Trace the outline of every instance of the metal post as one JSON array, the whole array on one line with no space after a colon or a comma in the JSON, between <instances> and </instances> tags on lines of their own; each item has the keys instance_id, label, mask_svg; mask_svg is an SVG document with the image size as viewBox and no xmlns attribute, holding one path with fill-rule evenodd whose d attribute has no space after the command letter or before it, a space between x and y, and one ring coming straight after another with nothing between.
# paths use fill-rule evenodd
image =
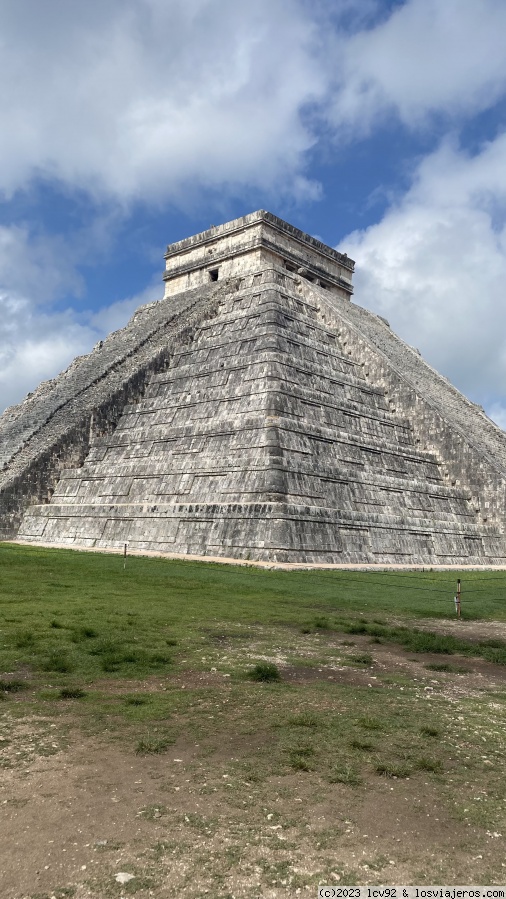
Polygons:
<instances>
[{"instance_id":1,"label":"metal post","mask_svg":"<svg viewBox=\"0 0 506 899\"><path fill-rule=\"evenodd\" d=\"M128 543L125 543L124 546L124 570L126 569L126 565L127 547Z\"/></svg>"},{"instance_id":2,"label":"metal post","mask_svg":"<svg viewBox=\"0 0 506 899\"><path fill-rule=\"evenodd\" d=\"M457 589L456 604L457 618L460 619L461 617L461 581L459 578L457 581Z\"/></svg>"}]
</instances>

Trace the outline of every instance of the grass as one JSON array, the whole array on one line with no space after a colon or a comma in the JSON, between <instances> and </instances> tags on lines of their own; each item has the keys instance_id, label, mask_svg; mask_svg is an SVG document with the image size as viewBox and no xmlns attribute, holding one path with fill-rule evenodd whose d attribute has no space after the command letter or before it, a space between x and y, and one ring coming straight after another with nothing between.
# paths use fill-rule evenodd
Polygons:
<instances>
[{"instance_id":1,"label":"grass","mask_svg":"<svg viewBox=\"0 0 506 899\"><path fill-rule=\"evenodd\" d=\"M308 711L305 711L300 714L290 719L289 724L293 726L300 727L311 728L311 729L320 727L320 720L318 716Z\"/></svg>"},{"instance_id":2,"label":"grass","mask_svg":"<svg viewBox=\"0 0 506 899\"><path fill-rule=\"evenodd\" d=\"M19 649L30 649L35 646L36 642L36 638L34 632L31 630L22 630L14 633L13 638L15 647Z\"/></svg>"},{"instance_id":3,"label":"grass","mask_svg":"<svg viewBox=\"0 0 506 899\"><path fill-rule=\"evenodd\" d=\"M358 722L361 728L372 731L382 731L384 728L384 722L381 721L371 716L364 716L366 717L360 718Z\"/></svg>"},{"instance_id":4,"label":"grass","mask_svg":"<svg viewBox=\"0 0 506 899\"><path fill-rule=\"evenodd\" d=\"M380 762L376 764L375 769L376 774L389 778L393 778L396 779L409 777L413 770L409 765L400 763L390 762Z\"/></svg>"},{"instance_id":5,"label":"grass","mask_svg":"<svg viewBox=\"0 0 506 899\"><path fill-rule=\"evenodd\" d=\"M370 752L374 750L375 746L369 741L364 740L360 738L355 738L350 741L350 745L352 749L366 752Z\"/></svg>"},{"instance_id":6,"label":"grass","mask_svg":"<svg viewBox=\"0 0 506 899\"><path fill-rule=\"evenodd\" d=\"M441 737L441 731L438 727L427 725L420 728L420 733L424 736L435 738Z\"/></svg>"},{"instance_id":7,"label":"grass","mask_svg":"<svg viewBox=\"0 0 506 899\"><path fill-rule=\"evenodd\" d=\"M329 783L338 783L353 786L359 786L362 782L362 778L355 768L348 764L343 764L339 765L336 765L332 770L329 776Z\"/></svg>"},{"instance_id":8,"label":"grass","mask_svg":"<svg viewBox=\"0 0 506 899\"><path fill-rule=\"evenodd\" d=\"M262 682L268 682L279 681L281 678L280 672L278 666L273 663L264 662L260 662L247 671L247 676L250 680Z\"/></svg>"},{"instance_id":9,"label":"grass","mask_svg":"<svg viewBox=\"0 0 506 899\"><path fill-rule=\"evenodd\" d=\"M506 641L488 639L472 641L457 637L426 631L422 631L415 627L379 625L362 621L349 623L345 619L335 623L337 627L352 634L372 635L375 639L400 644L406 651L414 653L449 655L459 654L471 657L480 657L498 664L506 665ZM440 667L433 670L450 670L446 667Z\"/></svg>"},{"instance_id":10,"label":"grass","mask_svg":"<svg viewBox=\"0 0 506 899\"><path fill-rule=\"evenodd\" d=\"M368 667L372 665L374 660L371 654L367 653L360 654L356 654L348 657L344 660L344 664L349 666L362 667Z\"/></svg>"},{"instance_id":11,"label":"grass","mask_svg":"<svg viewBox=\"0 0 506 899\"><path fill-rule=\"evenodd\" d=\"M62 699L82 699L87 695L85 691L79 687L75 688L68 687L61 689L59 694Z\"/></svg>"},{"instance_id":12,"label":"grass","mask_svg":"<svg viewBox=\"0 0 506 899\"><path fill-rule=\"evenodd\" d=\"M332 629L332 627L328 617L324 616L316 616L313 621L313 625L316 630L328 630Z\"/></svg>"},{"instance_id":13,"label":"grass","mask_svg":"<svg viewBox=\"0 0 506 899\"><path fill-rule=\"evenodd\" d=\"M391 792L383 781L411 777L422 790L426 782L440 785L450 805L468 781L499 795L506 774L503 713L490 707L487 694L447 703L442 695L423 694L423 682L460 669L461 657L481 657L502 665L506 659L506 644L500 640L466 640L466 621L462 622L456 637L419 629L418 617L453 619L453 572L394 573L278 571L131 557L125 572L121 556L0 545L1 584L0 697L4 697L1 711L20 718L25 714L47 722L77 722L85 732L118 741L123 749L145 757L161 755L180 740L191 746L196 763L186 777L202 796L216 795L236 809L253 814L261 802L270 808L271 790L286 779L305 796L304 811L329 791L353 788L354 799L372 787ZM401 668L385 670L372 639L419 657L416 677ZM473 617L506 620L496 586L472 605ZM465 802L472 816L501 833L503 805ZM341 670L344 664L374 669L366 679ZM442 658L436 665L429 659L431 675L423 668L426 652ZM466 573L461 577L471 596L474 573ZM452 688L452 679L441 676L437 682Z\"/></svg>"},{"instance_id":14,"label":"grass","mask_svg":"<svg viewBox=\"0 0 506 899\"><path fill-rule=\"evenodd\" d=\"M41 665L42 670L49 672L68 673L74 670L75 664L68 651L63 647L58 647L53 649L46 658L42 660Z\"/></svg>"},{"instance_id":15,"label":"grass","mask_svg":"<svg viewBox=\"0 0 506 899\"><path fill-rule=\"evenodd\" d=\"M99 632L94 628L90 626L84 626L76 629L72 634L71 640L75 643L79 643L85 640L93 639L99 636ZM51 623L51 627L56 627L55 622ZM58 627L62 628L62 625L58 623Z\"/></svg>"},{"instance_id":16,"label":"grass","mask_svg":"<svg viewBox=\"0 0 506 899\"><path fill-rule=\"evenodd\" d=\"M22 691L27 689L28 685L24 681L17 679L0 679L0 693L7 694L18 693Z\"/></svg>"},{"instance_id":17,"label":"grass","mask_svg":"<svg viewBox=\"0 0 506 899\"><path fill-rule=\"evenodd\" d=\"M447 663L429 663L424 666L427 670L438 672L451 673L468 673L469 669L462 666L458 666Z\"/></svg>"},{"instance_id":18,"label":"grass","mask_svg":"<svg viewBox=\"0 0 506 899\"><path fill-rule=\"evenodd\" d=\"M135 626L139 626L139 610L136 598L142 594L144 608L150 613L160 603L178 608L177 621L182 615L190 620L200 612L206 621L219 620L236 624L258 620L273 623L281 618L303 627L310 621L313 628L333 629L335 611L374 612L376 619L356 631L381 637L384 625L376 612L399 613L413 617L453 618L453 596L458 572L410 572L282 571L131 557L126 572L119 556L35 548L1 544L2 590L6 601L11 598L13 614L21 613L18 628L24 629L24 609L42 604L48 609L46 628L55 620L64 629L81 627L83 617L96 630L96 611L104 607L104 598L120 600L124 614L135 618ZM506 575L501 572L490 576L484 591L479 571L461 574L463 589L463 617L506 620L506 610L503 600ZM234 597L235 616L228 616L230 597ZM81 621L76 620L76 601L81 609ZM178 633L170 633L177 640Z\"/></svg>"},{"instance_id":19,"label":"grass","mask_svg":"<svg viewBox=\"0 0 506 899\"><path fill-rule=\"evenodd\" d=\"M135 694L136 695L127 696L124 700L126 704L130 706L137 707L143 706L149 703L149 697Z\"/></svg>"},{"instance_id":20,"label":"grass","mask_svg":"<svg viewBox=\"0 0 506 899\"><path fill-rule=\"evenodd\" d=\"M314 765L312 761L315 754L315 750L313 746L308 745L306 746L300 746L289 749L287 753L288 757L288 761L291 768L296 771L301 771L308 772L314 769Z\"/></svg>"},{"instance_id":21,"label":"grass","mask_svg":"<svg viewBox=\"0 0 506 899\"><path fill-rule=\"evenodd\" d=\"M443 769L443 764L440 759L428 758L424 756L417 760L416 766L420 771L424 771L434 773L441 773Z\"/></svg>"},{"instance_id":22,"label":"grass","mask_svg":"<svg viewBox=\"0 0 506 899\"><path fill-rule=\"evenodd\" d=\"M174 743L174 739L169 737L161 737L149 735L146 735L139 740L135 750L137 754L142 755L159 754L165 752Z\"/></svg>"}]
</instances>

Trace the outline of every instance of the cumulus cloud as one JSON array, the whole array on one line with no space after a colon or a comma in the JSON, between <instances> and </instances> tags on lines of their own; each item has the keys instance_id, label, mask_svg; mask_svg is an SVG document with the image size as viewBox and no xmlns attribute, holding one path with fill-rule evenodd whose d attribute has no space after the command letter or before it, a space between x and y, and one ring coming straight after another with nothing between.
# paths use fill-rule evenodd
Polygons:
<instances>
[{"instance_id":1,"label":"cumulus cloud","mask_svg":"<svg viewBox=\"0 0 506 899\"><path fill-rule=\"evenodd\" d=\"M69 196L82 190L110 215L99 215L87 235L46 236L23 224L0 226L0 405L14 401L43 378L51 376L110 330L123 325L138 304L160 297L159 285L149 285L143 295L127 298L91 315L70 308L83 285L78 272L86 258L114 251L115 215L122 223L136 204L186 203L200 191L221 189L224 196L253 188L302 201L319 197L319 185L307 167L309 152L329 129L341 139L363 136L394 114L409 129L428 125L436 114L458 119L491 107L506 90L506 60L501 41L506 29L506 5L500 0L409 0L394 4L376 0L261 0L248 4L230 0L88 0L80 5L53 0L2 0L0 19L0 197L9 198L42 178ZM408 193L391 205L382 221L343 240L343 249L357 259L357 300L378 310L437 367L502 420L506 363L504 284L505 280L506 137L499 136L472 157L449 140L419 164ZM67 299L67 311L51 312L50 305L56 297Z\"/></svg>"},{"instance_id":2,"label":"cumulus cloud","mask_svg":"<svg viewBox=\"0 0 506 899\"><path fill-rule=\"evenodd\" d=\"M336 42L337 63L333 97L330 103L330 118L339 133L346 131L366 133L389 113L398 116L403 123L411 127L423 126L433 113L443 113L452 117L471 114L490 107L500 98L506 88L506 57L503 51L503 36L506 31L506 6L502 0L417 0L406 0L384 20L345 39L339 35Z\"/></svg>"},{"instance_id":3,"label":"cumulus cloud","mask_svg":"<svg viewBox=\"0 0 506 899\"><path fill-rule=\"evenodd\" d=\"M27 0L4 0L2 7L2 51L0 55L0 84L9 86L0 95L2 138L0 149L0 189L7 194L26 186L28 179L43 175L100 195L104 193L120 200L181 198L185 188L196 180L203 186L248 184L268 189L295 188L301 196L313 195L315 188L303 175L303 157L316 139L304 122L304 106L320 99L327 87L316 49L320 39L309 10L300 0L258 0L253 4L240 4L232 0L89 0L84 4L66 4L53 0L41 4Z\"/></svg>"},{"instance_id":4,"label":"cumulus cloud","mask_svg":"<svg viewBox=\"0 0 506 899\"><path fill-rule=\"evenodd\" d=\"M104 307L96 312L87 311L79 312L70 307L61 311L52 311L36 305L31 299L19 293L4 293L0 288L0 319L2 323L2 339L0 343L0 415L5 408L18 402L42 381L53 377L68 366L76 356L88 353L97 341L104 338L112 331L124 326L139 306L162 298L164 288L154 282L138 294Z\"/></svg>"},{"instance_id":5,"label":"cumulus cloud","mask_svg":"<svg viewBox=\"0 0 506 899\"><path fill-rule=\"evenodd\" d=\"M471 113L494 104L506 87L506 60L501 41L506 29L506 6L498 0L409 0L392 8L376 0L324 0L311 4L304 0L257 0L249 5L231 0L89 0L84 4L66 4L58 0L3 0L1 13L0 94L0 191L8 196L41 176L104 199L183 202L196 186L232 191L252 187L305 200L318 198L319 187L306 173L307 155L329 123L340 134L367 131L393 111L408 126L418 125L432 112Z\"/></svg>"},{"instance_id":6,"label":"cumulus cloud","mask_svg":"<svg viewBox=\"0 0 506 899\"><path fill-rule=\"evenodd\" d=\"M0 226L0 290L15 301L20 296L30 296L38 303L54 299L70 290L75 294L79 294L82 288L82 279L77 272L68 243L60 236L41 233L34 233L27 223L22 225Z\"/></svg>"},{"instance_id":7,"label":"cumulus cloud","mask_svg":"<svg viewBox=\"0 0 506 899\"><path fill-rule=\"evenodd\" d=\"M319 33L305 0L259 0L254 4L239 4L232 0L88 0L83 4L70 4L55 0L3 0L0 15L0 122L0 198L9 199L21 191L29 197L31 185L45 179L69 198L81 190L96 203L96 218L83 232L51 236L27 224L0 225L0 408L16 401L42 379L53 375L110 330L122 326L138 305L161 296L161 284L149 285L141 295L127 298L92 314L72 308L84 285L79 270L114 251L114 234L138 201L157 205L172 200L181 205L202 189L246 190L255 187L304 199L318 197L319 185L305 176L305 155L316 139L305 119L305 108L322 97L326 87L318 57ZM55 312L55 298L68 308Z\"/></svg>"},{"instance_id":8,"label":"cumulus cloud","mask_svg":"<svg viewBox=\"0 0 506 899\"><path fill-rule=\"evenodd\" d=\"M410 343L420 349L425 358L469 396L484 405L495 420L504 422L502 409L506 408L506 304L504 300L506 275L506 135L501 135L472 157L449 140L420 164L410 190L389 209L380 223L349 235L342 243L342 249L357 260L356 301L388 318L396 331Z\"/></svg>"},{"instance_id":9,"label":"cumulus cloud","mask_svg":"<svg viewBox=\"0 0 506 899\"><path fill-rule=\"evenodd\" d=\"M164 294L164 288L158 273L149 286L140 292L132 296L103 307L97 312L92 314L90 318L90 324L102 334L106 335L113 331L125 326L129 319L140 306L161 300Z\"/></svg>"},{"instance_id":10,"label":"cumulus cloud","mask_svg":"<svg viewBox=\"0 0 506 899\"><path fill-rule=\"evenodd\" d=\"M140 293L94 312L75 309L69 304L62 310L55 308L53 301L59 298L79 295L84 284L77 270L78 262L104 240L104 222L97 219L87 231L68 237L46 235L32 232L28 225L0 226L0 413L8 406L17 402L42 381L52 377L67 366L76 356L90 351L95 342L125 324L139 305L161 298L163 291L159 278Z\"/></svg>"},{"instance_id":11,"label":"cumulus cloud","mask_svg":"<svg viewBox=\"0 0 506 899\"><path fill-rule=\"evenodd\" d=\"M1 329L0 352L0 411L17 401L42 380L52 376L67 365L75 355L81 353L94 343L92 329L78 322L73 311L53 313L44 310L44 301L63 295L66 291L79 292L81 281L69 257L68 248L61 238L31 233L28 225L0 226L0 315Z\"/></svg>"},{"instance_id":12,"label":"cumulus cloud","mask_svg":"<svg viewBox=\"0 0 506 899\"><path fill-rule=\"evenodd\" d=\"M53 377L58 372L66 368L75 356L89 351L98 338L97 333L91 328L78 322L72 310L53 314L47 314L34 308L29 299L8 297L0 293L0 314L2 321L3 339L0 345L0 413L8 406L16 403L43 380Z\"/></svg>"}]
</instances>

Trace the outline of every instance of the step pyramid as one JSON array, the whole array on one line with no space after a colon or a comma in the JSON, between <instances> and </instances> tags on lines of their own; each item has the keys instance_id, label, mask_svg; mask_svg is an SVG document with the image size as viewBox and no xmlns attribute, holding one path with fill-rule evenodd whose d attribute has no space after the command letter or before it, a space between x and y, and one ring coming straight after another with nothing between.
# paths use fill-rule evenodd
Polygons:
<instances>
[{"instance_id":1,"label":"step pyramid","mask_svg":"<svg viewBox=\"0 0 506 899\"><path fill-rule=\"evenodd\" d=\"M88 384L79 363L72 394L62 418L75 407L91 433L77 465L60 469L45 502L27 507L18 530L19 539L61 545L123 548L258 560L315 563L499 564L506 561L505 521L506 435L391 331L386 321L350 302L352 261L269 214L262 211L168 247L165 299L139 312L125 330L95 351L96 361L104 352L111 357L98 381L105 397L115 396L115 414L84 398L97 384ZM118 340L130 345L132 354L126 374L118 373ZM121 390L119 400L110 382L114 371ZM27 414L17 416L17 433ZM131 380L143 382L132 392Z\"/></svg>"}]
</instances>

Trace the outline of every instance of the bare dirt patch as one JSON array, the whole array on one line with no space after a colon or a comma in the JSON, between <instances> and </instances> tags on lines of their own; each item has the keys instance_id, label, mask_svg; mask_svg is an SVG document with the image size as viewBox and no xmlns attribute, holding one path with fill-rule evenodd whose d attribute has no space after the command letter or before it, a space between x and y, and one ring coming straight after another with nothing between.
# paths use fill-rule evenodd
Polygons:
<instances>
[{"instance_id":1,"label":"bare dirt patch","mask_svg":"<svg viewBox=\"0 0 506 899\"><path fill-rule=\"evenodd\" d=\"M5 772L2 787L3 896L7 899L38 896L110 897L128 895L165 897L186 896L288 896L312 893L316 880L348 883L477 882L489 882L489 871L500 869L503 853L501 840L451 817L437 785L420 779L370 778L364 791L337 784L322 785L313 775L301 772L273 778L260 786L234 776L225 740L220 759L207 767L196 755L195 745L180 739L167 755L146 759L94 738L83 740L74 731L68 746L51 756L31 759ZM14 724L11 733L14 740L26 737L26 724ZM114 877L121 872L135 875L126 888L117 883ZM197 776L203 767L213 768L209 782Z\"/></svg>"},{"instance_id":2,"label":"bare dirt patch","mask_svg":"<svg viewBox=\"0 0 506 899\"><path fill-rule=\"evenodd\" d=\"M214 715L202 714L215 729L211 740L197 738L182 727L174 743L159 754L138 755L132 746L83 734L76 707L68 704L56 723L47 717L17 718L21 694L14 705L3 704L1 749L4 766L1 791L2 899L33 899L111 897L282 897L313 895L318 882L347 884L412 883L504 883L503 832L490 825L490 817L468 816L464 801L468 796L477 809L498 797L490 787L483 789L482 768L469 756L469 772L459 780L463 759L449 746L445 777L420 769L408 775L380 775L369 760L368 739L380 751L383 737L366 719L362 743L356 740L357 752L366 762L359 785L330 781L314 770L287 766L274 772L246 762L252 753L269 753L279 736L268 726L234 730L226 720L221 731ZM310 667L285 665L282 669L283 684L295 712L304 701L304 687L353 687L366 696L382 691L403 691L403 678L422 703L435 703L435 721L442 712L458 725L462 705L476 697L503 714L504 669L476 658L463 660L467 673L434 672L424 667L442 656L423 655L414 658L395 645L372 645L367 637L357 635L348 653L372 652L373 663L362 670L337 663ZM166 679L152 676L141 681L97 682L108 694L161 693L169 687L221 697L224 704L234 689L234 681L219 672L185 671ZM294 758L302 759L311 724L310 716L298 729L301 737ZM336 635L318 641L318 645L342 644ZM253 696L262 696L262 684L252 685ZM126 883L116 881L119 874L132 875ZM488 718L482 716L476 719L478 730Z\"/></svg>"}]
</instances>

